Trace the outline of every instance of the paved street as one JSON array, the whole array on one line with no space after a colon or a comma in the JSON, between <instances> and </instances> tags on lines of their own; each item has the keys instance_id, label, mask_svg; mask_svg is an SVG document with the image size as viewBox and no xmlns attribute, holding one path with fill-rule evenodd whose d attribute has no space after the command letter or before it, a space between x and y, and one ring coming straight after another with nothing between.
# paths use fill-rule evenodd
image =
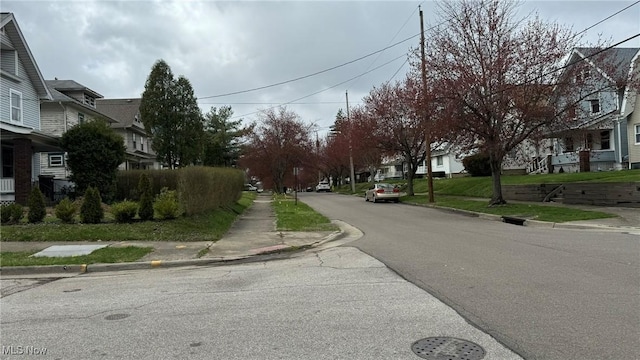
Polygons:
<instances>
[{"instance_id":1,"label":"paved street","mask_svg":"<svg viewBox=\"0 0 640 360\"><path fill-rule=\"evenodd\" d=\"M450 336L473 342L485 348L487 360L520 359L486 334L469 324L454 311L424 291L404 280L378 261L351 247L332 247L305 253L292 259L216 267L199 267L85 274L41 284L33 283L31 288L0 298L3 359L318 359L419 359L410 349L413 342L427 337ZM19 349L47 349L44 356L10 356L7 352Z\"/></svg>"},{"instance_id":2,"label":"paved street","mask_svg":"<svg viewBox=\"0 0 640 360\"><path fill-rule=\"evenodd\" d=\"M360 229L366 235L351 244L380 260L405 278L447 303L471 322L527 359L637 359L640 343L640 236L613 232L522 227L427 208L388 203L375 204L367 203L361 198L327 194L302 194L303 201L332 219L340 219Z\"/></svg>"}]
</instances>

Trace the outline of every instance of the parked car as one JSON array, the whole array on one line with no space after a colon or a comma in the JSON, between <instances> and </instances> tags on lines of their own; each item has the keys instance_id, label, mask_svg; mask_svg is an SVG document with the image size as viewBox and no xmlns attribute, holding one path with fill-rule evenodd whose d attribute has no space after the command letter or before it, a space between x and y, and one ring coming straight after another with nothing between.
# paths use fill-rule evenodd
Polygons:
<instances>
[{"instance_id":1,"label":"parked car","mask_svg":"<svg viewBox=\"0 0 640 360\"><path fill-rule=\"evenodd\" d=\"M316 192L320 192L324 191L326 192L330 192L331 190L330 186L328 182L320 182L316 187Z\"/></svg>"},{"instance_id":2,"label":"parked car","mask_svg":"<svg viewBox=\"0 0 640 360\"><path fill-rule=\"evenodd\" d=\"M376 183L365 192L365 201L371 201L375 203L381 201L388 201L399 202L400 192L398 187L390 184L384 183Z\"/></svg>"},{"instance_id":3,"label":"parked car","mask_svg":"<svg viewBox=\"0 0 640 360\"><path fill-rule=\"evenodd\" d=\"M244 186L244 190L247 191L256 191L258 190L257 187L254 186L250 184L245 184Z\"/></svg>"}]
</instances>

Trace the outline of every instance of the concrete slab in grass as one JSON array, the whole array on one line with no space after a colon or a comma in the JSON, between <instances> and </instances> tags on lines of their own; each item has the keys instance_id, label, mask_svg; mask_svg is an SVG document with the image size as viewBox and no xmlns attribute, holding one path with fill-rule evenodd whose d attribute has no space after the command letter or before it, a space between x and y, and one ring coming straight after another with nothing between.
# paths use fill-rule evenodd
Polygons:
<instances>
[{"instance_id":1,"label":"concrete slab in grass","mask_svg":"<svg viewBox=\"0 0 640 360\"><path fill-rule=\"evenodd\" d=\"M47 248L31 256L38 257L67 257L76 256L87 255L91 253L96 250L107 247L109 245L55 245Z\"/></svg>"}]
</instances>

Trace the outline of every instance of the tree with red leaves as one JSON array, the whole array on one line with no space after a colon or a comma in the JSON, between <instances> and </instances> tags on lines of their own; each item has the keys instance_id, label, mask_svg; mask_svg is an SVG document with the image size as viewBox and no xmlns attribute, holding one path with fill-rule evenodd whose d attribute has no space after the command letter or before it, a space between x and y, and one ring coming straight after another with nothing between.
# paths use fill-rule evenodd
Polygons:
<instances>
[{"instance_id":1,"label":"tree with red leaves","mask_svg":"<svg viewBox=\"0 0 640 360\"><path fill-rule=\"evenodd\" d=\"M250 134L244 157L240 161L241 165L249 169L251 175L260 178L263 182L265 187L272 187L276 193L281 193L285 186L291 187L295 185L293 171L294 167L303 168L311 168L311 157L313 153L313 144L311 140L309 126L303 123L295 112L287 110L286 107L281 107L277 110L271 109L263 110L259 116L259 122Z\"/></svg>"},{"instance_id":2,"label":"tree with red leaves","mask_svg":"<svg viewBox=\"0 0 640 360\"><path fill-rule=\"evenodd\" d=\"M511 1L493 0L460 0L455 2L447 1L439 5L440 16L448 21L427 36L426 65L429 75L438 85L438 90L451 115L448 121L457 135L456 139L462 150L484 152L489 155L492 173L493 191L490 205L505 204L501 187L501 172L504 158L515 148L538 130L561 120L556 115L557 104L553 103L559 96L552 96L552 92L561 93L568 88L559 82L559 71L565 58L576 45L580 37L557 24L545 22L536 16L517 19L515 11L517 4Z\"/></svg>"}]
</instances>

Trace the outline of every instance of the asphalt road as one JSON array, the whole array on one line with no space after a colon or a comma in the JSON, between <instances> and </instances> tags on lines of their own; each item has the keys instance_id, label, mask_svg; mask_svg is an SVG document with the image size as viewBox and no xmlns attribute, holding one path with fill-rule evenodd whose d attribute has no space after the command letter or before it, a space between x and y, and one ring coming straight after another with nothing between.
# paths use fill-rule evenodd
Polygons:
<instances>
[{"instance_id":1,"label":"asphalt road","mask_svg":"<svg viewBox=\"0 0 640 360\"><path fill-rule=\"evenodd\" d=\"M470 341L482 347L487 355L483 360L522 360L518 356L481 331L470 325L453 310L423 290L404 280L377 260L352 247L332 247L294 255L293 259L214 267L194 267L98 273L90 273L49 282L44 279L16 279L12 286L13 292L0 299L1 359L68 359L72 360L109 359L177 359L264 360L277 359L414 360L419 358L412 350L412 344L422 338L448 336ZM452 348L443 345L437 352L450 355Z\"/></svg>"},{"instance_id":2,"label":"asphalt road","mask_svg":"<svg viewBox=\"0 0 640 360\"><path fill-rule=\"evenodd\" d=\"M390 203L375 204L366 202L361 198L331 194L301 194L300 199L329 218L347 222L364 232L364 237L350 244L375 257L409 281L426 290L453 308L470 322L527 359L637 359L640 346L640 236L588 230L567 230L524 227L470 217L435 209Z\"/></svg>"}]
</instances>

